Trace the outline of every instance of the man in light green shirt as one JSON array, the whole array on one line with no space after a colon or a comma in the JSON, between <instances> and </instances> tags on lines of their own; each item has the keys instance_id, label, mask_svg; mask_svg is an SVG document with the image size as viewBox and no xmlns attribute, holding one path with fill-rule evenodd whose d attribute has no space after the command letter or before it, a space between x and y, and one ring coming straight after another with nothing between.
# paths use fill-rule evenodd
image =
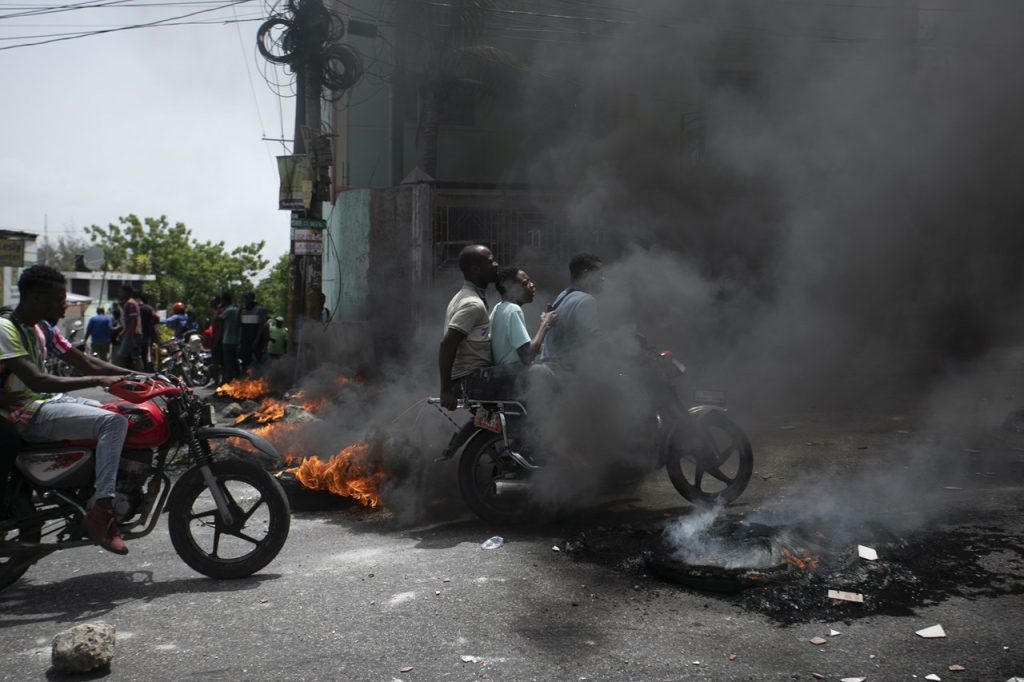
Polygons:
<instances>
[{"instance_id":1,"label":"man in light green shirt","mask_svg":"<svg viewBox=\"0 0 1024 682\"><path fill-rule=\"evenodd\" d=\"M499 271L496 287L502 298L490 313L491 343L494 364L498 366L523 366L531 364L539 353L545 336L555 322L557 314L553 312L541 312L540 317L540 325L532 340L528 332L523 311L521 306L533 301L536 287L525 271L517 267L507 267Z\"/></svg>"}]
</instances>

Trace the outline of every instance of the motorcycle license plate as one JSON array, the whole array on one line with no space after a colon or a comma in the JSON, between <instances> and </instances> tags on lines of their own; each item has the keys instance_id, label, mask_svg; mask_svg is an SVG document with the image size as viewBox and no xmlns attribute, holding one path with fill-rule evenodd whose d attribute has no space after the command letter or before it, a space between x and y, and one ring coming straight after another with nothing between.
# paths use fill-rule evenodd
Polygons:
<instances>
[{"instance_id":1,"label":"motorcycle license plate","mask_svg":"<svg viewBox=\"0 0 1024 682\"><path fill-rule=\"evenodd\" d=\"M474 425L480 428L491 431L495 433L501 433L502 429L499 413L483 410L482 409L477 411L474 417Z\"/></svg>"}]
</instances>

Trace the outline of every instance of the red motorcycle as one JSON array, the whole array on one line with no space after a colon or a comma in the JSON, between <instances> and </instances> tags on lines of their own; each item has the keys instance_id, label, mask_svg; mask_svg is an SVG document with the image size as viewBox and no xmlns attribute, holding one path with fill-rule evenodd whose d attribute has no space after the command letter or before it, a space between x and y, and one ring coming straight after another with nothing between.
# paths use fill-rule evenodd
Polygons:
<instances>
[{"instance_id":1,"label":"red motorcycle","mask_svg":"<svg viewBox=\"0 0 1024 682\"><path fill-rule=\"evenodd\" d=\"M125 416L130 424L120 461L113 507L123 537L128 541L151 533L166 505L170 541L184 562L199 573L216 578L236 578L251 575L268 565L284 546L290 527L289 501L277 480L257 464L236 459L215 459L210 441L228 438L245 438L258 451L276 460L279 454L267 440L242 429L215 426L214 407L174 376L132 376L113 385L109 391L120 399L102 407ZM94 441L44 444L23 444L6 473L0 473L0 590L15 582L33 563L54 551L94 544L80 526L95 482ZM172 486L167 470L170 464L184 455L190 465Z\"/></svg>"}]
</instances>

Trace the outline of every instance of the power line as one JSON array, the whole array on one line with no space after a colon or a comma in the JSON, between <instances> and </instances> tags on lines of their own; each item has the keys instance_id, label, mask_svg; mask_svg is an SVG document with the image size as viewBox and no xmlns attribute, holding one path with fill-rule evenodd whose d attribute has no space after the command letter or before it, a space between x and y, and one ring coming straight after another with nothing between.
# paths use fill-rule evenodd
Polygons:
<instances>
[{"instance_id":1,"label":"power line","mask_svg":"<svg viewBox=\"0 0 1024 682\"><path fill-rule=\"evenodd\" d=\"M234 1L215 7L196 11L177 16L144 23L117 27L50 38L33 42L22 43L0 47L0 51L64 41L121 31L165 25L175 25L170 23L183 19L235 6L252 0L232 0ZM234 23L226 19L223 23Z\"/></svg>"},{"instance_id":2,"label":"power line","mask_svg":"<svg viewBox=\"0 0 1024 682\"><path fill-rule=\"evenodd\" d=\"M261 16L253 18L227 19L217 19L173 22L163 23L152 26L154 28L203 25L207 26L245 23L261 21L266 18ZM18 36L0 37L0 41L7 40L26 40L40 38L63 37L70 39L114 31L125 30L133 27L119 27L106 31L97 31L83 32L79 31L47 34L37 34ZM23 45L15 45L6 47L0 47L0 49L12 49Z\"/></svg>"}]
</instances>

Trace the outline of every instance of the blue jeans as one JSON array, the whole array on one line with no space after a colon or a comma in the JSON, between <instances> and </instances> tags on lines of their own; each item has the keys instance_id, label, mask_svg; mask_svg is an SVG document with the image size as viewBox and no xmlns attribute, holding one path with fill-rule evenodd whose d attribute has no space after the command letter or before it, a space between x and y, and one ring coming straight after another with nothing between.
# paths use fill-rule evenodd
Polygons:
<instances>
[{"instance_id":1,"label":"blue jeans","mask_svg":"<svg viewBox=\"0 0 1024 682\"><path fill-rule=\"evenodd\" d=\"M22 439L29 442L45 442L65 440L95 440L95 466L96 470L95 493L89 504L96 500L114 497L119 460L128 429L128 419L122 415L102 409L97 401L70 396L60 396L43 404L21 434Z\"/></svg>"}]
</instances>

